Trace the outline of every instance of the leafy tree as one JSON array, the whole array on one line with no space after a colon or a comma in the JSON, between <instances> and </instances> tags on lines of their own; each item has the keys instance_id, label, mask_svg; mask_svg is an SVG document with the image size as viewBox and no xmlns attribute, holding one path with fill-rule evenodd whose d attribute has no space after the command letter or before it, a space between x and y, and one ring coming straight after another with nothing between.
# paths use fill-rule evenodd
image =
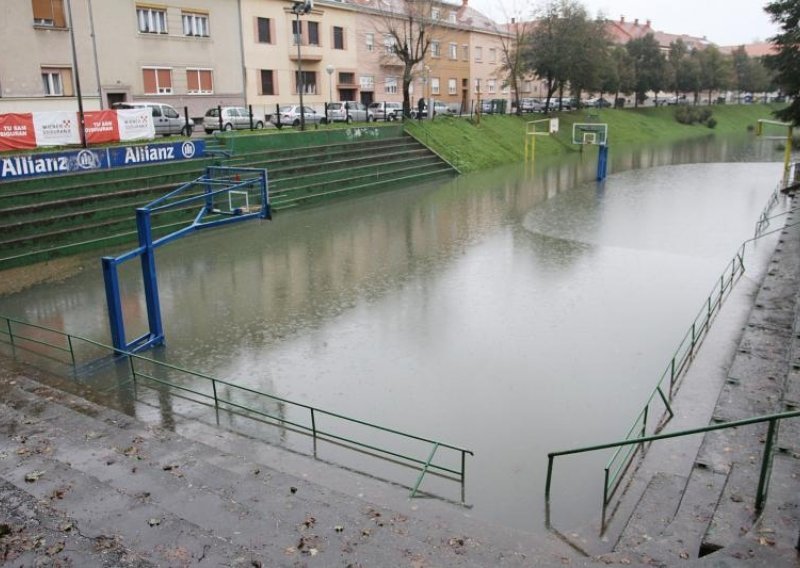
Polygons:
<instances>
[{"instance_id":1,"label":"leafy tree","mask_svg":"<svg viewBox=\"0 0 800 568\"><path fill-rule=\"evenodd\" d=\"M531 31L531 22L524 18L520 18L520 12L515 9L514 16L504 30L495 28L501 43L501 73L505 74L505 79L511 90L517 114L521 114L520 95L520 86L525 73L525 59L524 55Z\"/></svg>"},{"instance_id":2,"label":"leafy tree","mask_svg":"<svg viewBox=\"0 0 800 568\"><path fill-rule=\"evenodd\" d=\"M664 85L665 71L665 59L653 34L648 34L643 37L630 40L625 45L633 65L633 90L635 94L635 106L645 100L647 91L660 91Z\"/></svg>"},{"instance_id":3,"label":"leafy tree","mask_svg":"<svg viewBox=\"0 0 800 568\"><path fill-rule=\"evenodd\" d=\"M687 64L689 56L689 50L682 38L670 43L667 58L665 77L665 87L674 93L677 98L680 92L687 92L687 88L690 84L687 77L690 69Z\"/></svg>"},{"instance_id":4,"label":"leafy tree","mask_svg":"<svg viewBox=\"0 0 800 568\"><path fill-rule=\"evenodd\" d=\"M633 91L634 79L633 63L627 50L624 46L615 46L609 53L607 61L609 66L608 70L604 76L604 80L602 84L603 90L614 94L614 103L619 97L620 93L630 94Z\"/></svg>"},{"instance_id":5,"label":"leafy tree","mask_svg":"<svg viewBox=\"0 0 800 568\"><path fill-rule=\"evenodd\" d=\"M800 126L800 0L776 0L767 4L765 10L771 17L772 21L780 25L781 33L770 39L777 49L777 53L766 57L765 62L766 66L776 72L775 81L781 88L784 93L793 97L792 104L774 113L778 118L792 123L796 126Z\"/></svg>"},{"instance_id":6,"label":"leafy tree","mask_svg":"<svg viewBox=\"0 0 800 568\"><path fill-rule=\"evenodd\" d=\"M727 88L731 82L732 72L730 60L722 54L716 46L712 45L699 52L699 57L701 76L701 88L708 91L708 97L709 105L712 101L712 92Z\"/></svg>"}]
</instances>

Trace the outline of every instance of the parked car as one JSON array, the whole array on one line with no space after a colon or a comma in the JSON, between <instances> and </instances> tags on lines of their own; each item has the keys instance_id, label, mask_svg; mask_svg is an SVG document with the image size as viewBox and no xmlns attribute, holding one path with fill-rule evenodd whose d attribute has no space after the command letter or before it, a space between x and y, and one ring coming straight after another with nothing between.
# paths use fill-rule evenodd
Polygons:
<instances>
[{"instance_id":1,"label":"parked car","mask_svg":"<svg viewBox=\"0 0 800 568\"><path fill-rule=\"evenodd\" d=\"M336 102L328 103L327 108L327 112L328 120L332 122L371 122L374 118L372 112L368 110L366 106L362 103L353 101L347 101L343 102Z\"/></svg>"},{"instance_id":2,"label":"parked car","mask_svg":"<svg viewBox=\"0 0 800 568\"><path fill-rule=\"evenodd\" d=\"M300 105L285 105L278 108L278 113L271 115L270 122L278 128L285 126L291 126L296 127L301 125L301 118ZM319 113L314 109L307 106L303 106L304 119L306 124L319 124L324 121L324 114Z\"/></svg>"},{"instance_id":3,"label":"parked car","mask_svg":"<svg viewBox=\"0 0 800 568\"><path fill-rule=\"evenodd\" d=\"M439 101L434 101L433 112L434 116L441 115L453 115L458 113L453 109L443 102ZM417 118L419 106L415 108L411 109L411 114L412 118ZM423 118L426 118L428 115L428 109L426 103L423 107Z\"/></svg>"},{"instance_id":4,"label":"parked car","mask_svg":"<svg viewBox=\"0 0 800 568\"><path fill-rule=\"evenodd\" d=\"M368 110L372 115L374 120L394 121L402 117L402 103L396 102L374 102L369 105Z\"/></svg>"},{"instance_id":5,"label":"parked car","mask_svg":"<svg viewBox=\"0 0 800 568\"><path fill-rule=\"evenodd\" d=\"M192 119L187 119L169 104L150 102L119 102L114 104L111 108L118 109L150 109L152 114L156 134L165 136L178 135L191 136L193 131L194 123Z\"/></svg>"},{"instance_id":6,"label":"parked car","mask_svg":"<svg viewBox=\"0 0 800 568\"><path fill-rule=\"evenodd\" d=\"M222 116L222 129L227 131L249 129L251 126L249 113L248 109L241 107L214 107L207 110L204 117L203 126L206 133L210 134L214 131L220 129L220 109ZM264 121L254 116L252 124L255 129L264 129Z\"/></svg>"},{"instance_id":7,"label":"parked car","mask_svg":"<svg viewBox=\"0 0 800 568\"><path fill-rule=\"evenodd\" d=\"M520 106L521 112L525 112L529 113L536 112L543 112L545 107L544 102L539 99L535 98L521 98L520 101Z\"/></svg>"},{"instance_id":8,"label":"parked car","mask_svg":"<svg viewBox=\"0 0 800 568\"><path fill-rule=\"evenodd\" d=\"M608 108L612 106L611 102L610 102L604 98L600 97L596 97L585 100L585 107L598 108Z\"/></svg>"}]
</instances>

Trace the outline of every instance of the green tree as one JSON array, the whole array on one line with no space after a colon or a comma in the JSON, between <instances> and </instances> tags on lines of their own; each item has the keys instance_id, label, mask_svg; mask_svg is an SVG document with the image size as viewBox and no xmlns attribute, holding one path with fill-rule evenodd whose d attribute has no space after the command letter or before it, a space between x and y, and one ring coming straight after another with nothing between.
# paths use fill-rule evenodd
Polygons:
<instances>
[{"instance_id":1,"label":"green tree","mask_svg":"<svg viewBox=\"0 0 800 568\"><path fill-rule=\"evenodd\" d=\"M633 91L635 95L635 106L645 101L647 91L660 91L664 85L665 71L665 59L653 34L648 34L641 38L633 39L627 42L626 48L631 59L633 67Z\"/></svg>"},{"instance_id":2,"label":"green tree","mask_svg":"<svg viewBox=\"0 0 800 568\"><path fill-rule=\"evenodd\" d=\"M710 105L713 101L712 96L712 91L719 91L728 87L731 83L731 79L733 74L730 60L720 52L716 46L712 45L699 52L700 58L701 88L708 91L708 100Z\"/></svg>"},{"instance_id":3,"label":"green tree","mask_svg":"<svg viewBox=\"0 0 800 568\"><path fill-rule=\"evenodd\" d=\"M778 23L782 32L770 39L777 49L777 53L766 57L765 62L766 66L775 71L775 83L780 86L782 92L794 98L791 104L784 108L774 113L778 118L792 123L796 126L800 126L800 0L777 0L766 4L765 11L770 15L773 22Z\"/></svg>"},{"instance_id":4,"label":"green tree","mask_svg":"<svg viewBox=\"0 0 800 568\"><path fill-rule=\"evenodd\" d=\"M520 95L520 87L526 71L525 58L526 45L530 42L531 22L523 17L516 9L510 23L502 28L494 27L501 43L501 66L500 73L511 90L517 115L521 114Z\"/></svg>"},{"instance_id":5,"label":"green tree","mask_svg":"<svg viewBox=\"0 0 800 568\"><path fill-rule=\"evenodd\" d=\"M669 90L675 93L676 98L681 93L687 92L691 87L691 79L690 81L691 67L689 64L689 50L682 38L670 43L667 59L665 78L665 87Z\"/></svg>"}]
</instances>

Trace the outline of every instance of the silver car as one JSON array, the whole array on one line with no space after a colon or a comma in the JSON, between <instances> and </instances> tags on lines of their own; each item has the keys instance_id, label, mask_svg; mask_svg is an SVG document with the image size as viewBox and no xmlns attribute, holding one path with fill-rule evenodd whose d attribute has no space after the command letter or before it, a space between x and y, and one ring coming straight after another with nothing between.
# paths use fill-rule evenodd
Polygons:
<instances>
[{"instance_id":1,"label":"silver car","mask_svg":"<svg viewBox=\"0 0 800 568\"><path fill-rule=\"evenodd\" d=\"M301 123L301 118L300 105L285 105L278 108L278 113L271 115L270 122L278 128L285 126L299 127ZM303 106L304 120L306 124L318 124L324 121L324 114L320 114L314 109L307 106Z\"/></svg>"},{"instance_id":2,"label":"silver car","mask_svg":"<svg viewBox=\"0 0 800 568\"><path fill-rule=\"evenodd\" d=\"M113 105L113 109L147 109L151 111L156 135L160 135L167 136L179 134L185 136L191 136L194 125L193 119L187 119L169 104L153 102L137 102L118 102Z\"/></svg>"},{"instance_id":3,"label":"silver car","mask_svg":"<svg viewBox=\"0 0 800 568\"><path fill-rule=\"evenodd\" d=\"M371 122L374 118L373 114L363 103L351 101L345 102L336 102L328 103L327 109L328 120L332 122Z\"/></svg>"},{"instance_id":4,"label":"silver car","mask_svg":"<svg viewBox=\"0 0 800 568\"><path fill-rule=\"evenodd\" d=\"M206 112L204 117L203 124L206 134L210 134L214 131L220 129L220 123L222 123L222 130L230 131L235 129L237 130L250 129L251 125L248 109L241 107L212 107ZM252 124L254 129L264 129L264 121L254 115ZM220 122L220 110L221 110L222 120Z\"/></svg>"},{"instance_id":5,"label":"silver car","mask_svg":"<svg viewBox=\"0 0 800 568\"><path fill-rule=\"evenodd\" d=\"M372 114L374 120L380 120L391 121L398 120L402 115L402 103L396 102L374 102L369 105L368 109Z\"/></svg>"}]
</instances>

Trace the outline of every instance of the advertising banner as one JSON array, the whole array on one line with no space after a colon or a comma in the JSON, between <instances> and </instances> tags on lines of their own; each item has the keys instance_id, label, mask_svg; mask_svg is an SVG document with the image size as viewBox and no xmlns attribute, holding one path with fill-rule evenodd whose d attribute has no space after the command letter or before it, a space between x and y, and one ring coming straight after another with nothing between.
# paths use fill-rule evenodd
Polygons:
<instances>
[{"instance_id":1,"label":"advertising banner","mask_svg":"<svg viewBox=\"0 0 800 568\"><path fill-rule=\"evenodd\" d=\"M86 140L89 145L109 143L120 140L120 137L117 118L117 112L113 110L103 110L101 111L88 111L84 113Z\"/></svg>"},{"instance_id":2,"label":"advertising banner","mask_svg":"<svg viewBox=\"0 0 800 568\"><path fill-rule=\"evenodd\" d=\"M205 142L201 140L158 144L115 147L108 149L109 157L110 167L144 165L151 163L188 159L204 156Z\"/></svg>"},{"instance_id":3,"label":"advertising banner","mask_svg":"<svg viewBox=\"0 0 800 568\"><path fill-rule=\"evenodd\" d=\"M152 115L152 111L147 108L142 109L120 109L116 111L118 119L119 140L123 141L142 140L149 140L155 138L155 128Z\"/></svg>"},{"instance_id":4,"label":"advertising banner","mask_svg":"<svg viewBox=\"0 0 800 568\"><path fill-rule=\"evenodd\" d=\"M9 114L0 114L0 151L32 149L36 147L36 140L33 123L33 117L31 113L17 114L19 113L11 113Z\"/></svg>"},{"instance_id":5,"label":"advertising banner","mask_svg":"<svg viewBox=\"0 0 800 568\"><path fill-rule=\"evenodd\" d=\"M79 121L77 113L70 111L59 111L55 112L39 112L33 113L33 122L36 140L36 145L40 147L53 146L62 146L81 143L80 134Z\"/></svg>"},{"instance_id":6,"label":"advertising banner","mask_svg":"<svg viewBox=\"0 0 800 568\"><path fill-rule=\"evenodd\" d=\"M200 158L204 156L205 144L204 140L188 141L182 142L125 146L95 150L87 149L59 152L6 156L0 156L0 182L31 177L80 172L129 166L146 165L153 163Z\"/></svg>"},{"instance_id":7,"label":"advertising banner","mask_svg":"<svg viewBox=\"0 0 800 568\"><path fill-rule=\"evenodd\" d=\"M48 153L39 153L19 156L0 156L0 181L39 176L103 169L108 168L108 158L106 150L82 150Z\"/></svg>"}]
</instances>

